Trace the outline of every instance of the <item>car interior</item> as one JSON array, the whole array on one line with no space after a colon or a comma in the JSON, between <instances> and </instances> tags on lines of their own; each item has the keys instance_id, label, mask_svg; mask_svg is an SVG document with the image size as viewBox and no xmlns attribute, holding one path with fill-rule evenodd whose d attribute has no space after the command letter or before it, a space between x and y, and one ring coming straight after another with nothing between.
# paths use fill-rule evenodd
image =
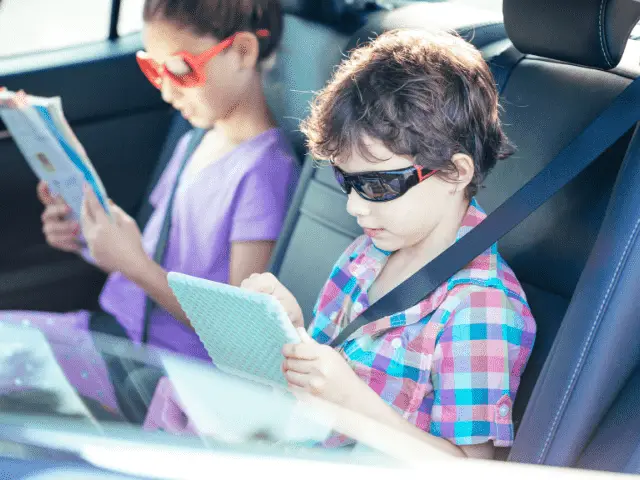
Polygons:
<instances>
[{"instance_id":1,"label":"car interior","mask_svg":"<svg viewBox=\"0 0 640 480\"><path fill-rule=\"evenodd\" d=\"M512 47L521 54L509 73L501 95L504 130L517 149L512 158L498 163L476 198L489 214L538 173L640 74L640 41L629 37L640 17L640 3L633 0L503 0L503 15L450 2L363 2L344 0L283 0L286 16L282 47L273 68L264 74L270 106L298 152L302 175L269 269L293 292L309 320L316 297L339 254L362 232L344 208L346 198L339 188L330 169L318 167L305 151L304 139L297 128L315 91L323 86L345 53L376 35L394 28L428 28L455 31L478 48L494 70L491 60ZM498 449L496 460L640 474L640 333L634 287L640 265L640 190L640 139L633 128L595 162L499 242L500 251L522 283L538 325L536 343L516 398L513 415L517 435L512 449ZM0 64L1 84L45 96L59 95L64 99L65 115L90 156L114 201L131 214L138 212L181 135L192 127L163 103L157 91L139 74L134 52L142 46L137 34L102 43L3 60ZM0 251L9 253L0 257L0 309L28 309L63 311L94 307L105 276L77 257L51 250L42 238L35 179L7 134L0 138L3 173L0 177ZM19 216L11 205L22 205Z\"/></svg>"}]
</instances>

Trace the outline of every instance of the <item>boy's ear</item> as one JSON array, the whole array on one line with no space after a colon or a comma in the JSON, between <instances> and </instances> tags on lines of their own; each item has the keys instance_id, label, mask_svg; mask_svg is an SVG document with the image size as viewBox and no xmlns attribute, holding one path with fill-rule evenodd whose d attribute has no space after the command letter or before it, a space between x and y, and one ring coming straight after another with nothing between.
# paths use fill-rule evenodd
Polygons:
<instances>
[{"instance_id":1,"label":"boy's ear","mask_svg":"<svg viewBox=\"0 0 640 480\"><path fill-rule=\"evenodd\" d=\"M475 168L473 160L470 156L462 153L458 153L453 155L452 160L457 170L456 191L465 190L473 178L475 173Z\"/></svg>"},{"instance_id":2,"label":"boy's ear","mask_svg":"<svg viewBox=\"0 0 640 480\"><path fill-rule=\"evenodd\" d=\"M239 32L233 42L233 47L239 56L241 64L240 67L244 69L251 68L251 69L255 68L258 62L259 54L259 43L256 35L249 32Z\"/></svg>"}]
</instances>

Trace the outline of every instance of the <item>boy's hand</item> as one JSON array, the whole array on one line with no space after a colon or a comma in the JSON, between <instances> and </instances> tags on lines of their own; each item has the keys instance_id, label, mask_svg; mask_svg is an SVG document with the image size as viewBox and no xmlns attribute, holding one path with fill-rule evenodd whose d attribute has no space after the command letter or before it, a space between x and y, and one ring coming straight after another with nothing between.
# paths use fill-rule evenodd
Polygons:
<instances>
[{"instance_id":1,"label":"boy's hand","mask_svg":"<svg viewBox=\"0 0 640 480\"><path fill-rule=\"evenodd\" d=\"M283 352L285 359L281 368L290 387L302 389L323 399L346 407L357 393L358 389L364 385L341 354L330 346L320 344L313 340L303 328L299 328L298 332L302 343L284 345Z\"/></svg>"},{"instance_id":2,"label":"boy's hand","mask_svg":"<svg viewBox=\"0 0 640 480\"><path fill-rule=\"evenodd\" d=\"M283 286L273 274L269 273L259 274L255 273L241 283L240 287L249 290L260 293L265 293L273 296L280 302L295 328L304 328L304 321L302 311L297 301L291 292Z\"/></svg>"},{"instance_id":3,"label":"boy's hand","mask_svg":"<svg viewBox=\"0 0 640 480\"><path fill-rule=\"evenodd\" d=\"M41 217L43 226L42 228L47 242L50 246L59 250L72 253L80 253L82 248L78 240L78 235L80 231L80 225L67 217L71 211L70 208L62 198L52 196L46 183L41 181L38 185L37 190L38 198L45 207L45 209Z\"/></svg>"},{"instance_id":4,"label":"boy's hand","mask_svg":"<svg viewBox=\"0 0 640 480\"><path fill-rule=\"evenodd\" d=\"M132 218L116 205L110 202L111 219L105 211L91 188L85 186L81 220L82 231L88 245L90 253L97 265L104 270L109 272L118 271L128 277L135 274L138 269L142 268L150 260L142 245L142 236L136 222Z\"/></svg>"}]
</instances>

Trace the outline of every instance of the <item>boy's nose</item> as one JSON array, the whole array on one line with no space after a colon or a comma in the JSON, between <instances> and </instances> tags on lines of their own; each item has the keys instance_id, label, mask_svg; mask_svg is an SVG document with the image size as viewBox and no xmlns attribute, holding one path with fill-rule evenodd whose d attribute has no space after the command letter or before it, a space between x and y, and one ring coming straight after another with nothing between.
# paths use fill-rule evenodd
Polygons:
<instances>
[{"instance_id":1,"label":"boy's nose","mask_svg":"<svg viewBox=\"0 0 640 480\"><path fill-rule=\"evenodd\" d=\"M355 217L362 217L370 215L370 202L369 202L361 197L359 195L353 188L348 196L347 203L347 212L351 215Z\"/></svg>"}]
</instances>

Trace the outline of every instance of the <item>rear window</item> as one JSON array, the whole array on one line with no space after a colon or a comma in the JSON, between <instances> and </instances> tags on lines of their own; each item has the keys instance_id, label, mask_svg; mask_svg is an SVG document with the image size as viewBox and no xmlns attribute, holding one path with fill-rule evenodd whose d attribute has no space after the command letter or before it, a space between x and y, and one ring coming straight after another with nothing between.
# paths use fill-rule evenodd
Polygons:
<instances>
[{"instance_id":1,"label":"rear window","mask_svg":"<svg viewBox=\"0 0 640 480\"><path fill-rule=\"evenodd\" d=\"M502 0L448 0L452 3L468 4L471 7L501 12L502 10Z\"/></svg>"},{"instance_id":2,"label":"rear window","mask_svg":"<svg viewBox=\"0 0 640 480\"><path fill-rule=\"evenodd\" d=\"M142 29L142 12L144 0L121 0L120 14L117 29L120 36L126 35L138 32Z\"/></svg>"},{"instance_id":3,"label":"rear window","mask_svg":"<svg viewBox=\"0 0 640 480\"><path fill-rule=\"evenodd\" d=\"M0 57L40 52L106 40L109 33L111 6L111 0L3 0L0 9Z\"/></svg>"}]
</instances>

